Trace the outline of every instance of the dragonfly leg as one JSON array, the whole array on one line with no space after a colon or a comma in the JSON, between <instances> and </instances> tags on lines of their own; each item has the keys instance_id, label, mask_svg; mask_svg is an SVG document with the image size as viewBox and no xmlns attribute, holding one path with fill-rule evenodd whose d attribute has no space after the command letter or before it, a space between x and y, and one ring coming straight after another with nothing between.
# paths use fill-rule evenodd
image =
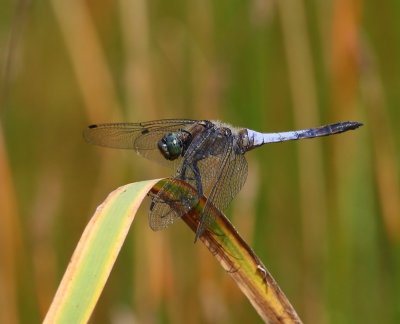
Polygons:
<instances>
[{"instance_id":1,"label":"dragonfly leg","mask_svg":"<svg viewBox=\"0 0 400 324\"><path fill-rule=\"evenodd\" d=\"M203 190L202 185L200 172L197 163L197 161L195 161L190 166L193 172L196 184L197 193L199 198L201 198L203 195Z\"/></svg>"},{"instance_id":2,"label":"dragonfly leg","mask_svg":"<svg viewBox=\"0 0 400 324\"><path fill-rule=\"evenodd\" d=\"M199 199L203 194L203 191L201 179L200 171L197 164L197 161L194 162L183 166L182 167L177 176L178 179L186 181L189 180L194 180L196 184L196 188ZM194 177L187 177L186 173L187 169L188 166L192 171Z\"/></svg>"},{"instance_id":3,"label":"dragonfly leg","mask_svg":"<svg viewBox=\"0 0 400 324\"><path fill-rule=\"evenodd\" d=\"M182 170L178 170L178 174L176 178L178 178L180 180L187 180L186 173L186 168L187 170L185 163L184 163L181 169Z\"/></svg>"}]
</instances>

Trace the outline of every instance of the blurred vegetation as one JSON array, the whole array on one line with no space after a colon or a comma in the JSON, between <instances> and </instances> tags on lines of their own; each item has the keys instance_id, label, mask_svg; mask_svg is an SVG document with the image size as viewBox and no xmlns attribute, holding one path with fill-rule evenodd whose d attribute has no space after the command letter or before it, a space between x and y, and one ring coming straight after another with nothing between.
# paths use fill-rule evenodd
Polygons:
<instances>
[{"instance_id":1,"label":"blurred vegetation","mask_svg":"<svg viewBox=\"0 0 400 324\"><path fill-rule=\"evenodd\" d=\"M2 0L0 15L0 323L38 322L43 319L76 244L91 214L111 190L126 183L170 175L172 171L144 161L132 152L102 149L87 145L82 138L82 130L90 123L146 120L178 117L200 119L216 119L261 131L279 131L316 126L341 120L358 120L366 125L357 131L322 139L270 145L248 153L249 175L246 186L226 213L262 259L305 323L400 323L400 177L399 173L400 119L400 2L393 0L383 3L371 0L303 1L278 0L220 1L199 0L166 2L158 0L84 1L16 1ZM152 232L147 225L147 206L143 206L93 316L92 323L240 323L261 321L250 304L203 246L193 243L193 234L179 221L164 232Z\"/></svg>"}]
</instances>

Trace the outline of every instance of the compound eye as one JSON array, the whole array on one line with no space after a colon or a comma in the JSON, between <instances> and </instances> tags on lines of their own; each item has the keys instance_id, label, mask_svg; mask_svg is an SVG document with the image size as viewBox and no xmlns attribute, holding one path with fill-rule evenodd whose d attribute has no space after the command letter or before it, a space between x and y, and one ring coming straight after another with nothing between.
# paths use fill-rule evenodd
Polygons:
<instances>
[{"instance_id":1,"label":"compound eye","mask_svg":"<svg viewBox=\"0 0 400 324\"><path fill-rule=\"evenodd\" d=\"M182 152L183 148L182 142L181 142L177 133L169 133L163 137L158 143L158 147L163 156L168 160L174 160L180 156Z\"/></svg>"},{"instance_id":2,"label":"compound eye","mask_svg":"<svg viewBox=\"0 0 400 324\"><path fill-rule=\"evenodd\" d=\"M164 157L165 158L169 160L169 155L170 157L168 150L167 144L165 143L164 139L163 139L158 142L158 147L161 153Z\"/></svg>"}]
</instances>

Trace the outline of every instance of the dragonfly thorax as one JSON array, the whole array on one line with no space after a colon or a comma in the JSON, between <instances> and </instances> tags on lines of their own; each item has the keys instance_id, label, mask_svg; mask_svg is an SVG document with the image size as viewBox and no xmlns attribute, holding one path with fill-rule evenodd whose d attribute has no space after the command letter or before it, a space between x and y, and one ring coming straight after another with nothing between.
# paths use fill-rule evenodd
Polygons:
<instances>
[{"instance_id":1,"label":"dragonfly thorax","mask_svg":"<svg viewBox=\"0 0 400 324\"><path fill-rule=\"evenodd\" d=\"M184 147L183 148L183 143L178 133L167 133L158 143L158 147L163 156L168 160L174 160L178 158L178 157L182 155Z\"/></svg>"}]
</instances>

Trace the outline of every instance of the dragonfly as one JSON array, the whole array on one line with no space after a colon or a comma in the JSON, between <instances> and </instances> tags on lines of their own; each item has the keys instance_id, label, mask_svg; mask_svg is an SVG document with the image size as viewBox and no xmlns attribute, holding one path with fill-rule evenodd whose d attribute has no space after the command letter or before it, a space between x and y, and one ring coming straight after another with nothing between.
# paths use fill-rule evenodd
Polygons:
<instances>
[{"instance_id":1,"label":"dragonfly","mask_svg":"<svg viewBox=\"0 0 400 324\"><path fill-rule=\"evenodd\" d=\"M149 226L155 231L164 229L195 207L201 198L205 197L206 201L202 210L195 237L195 242L215 220L211 211L213 207L223 211L238 193L245 183L248 171L248 166L244 154L249 151L265 144L327 136L357 129L362 123L351 121L340 122L314 128L291 131L271 133L262 133L246 128L237 128L219 121L207 120L173 119L164 119L137 123L117 123L95 124L88 126L84 132L84 137L87 142L96 145L120 149L132 149L141 156L167 165L174 169L175 173L152 198L149 215ZM195 189L196 194L190 195L182 190L177 190L174 182L184 181Z\"/></svg>"}]
</instances>

